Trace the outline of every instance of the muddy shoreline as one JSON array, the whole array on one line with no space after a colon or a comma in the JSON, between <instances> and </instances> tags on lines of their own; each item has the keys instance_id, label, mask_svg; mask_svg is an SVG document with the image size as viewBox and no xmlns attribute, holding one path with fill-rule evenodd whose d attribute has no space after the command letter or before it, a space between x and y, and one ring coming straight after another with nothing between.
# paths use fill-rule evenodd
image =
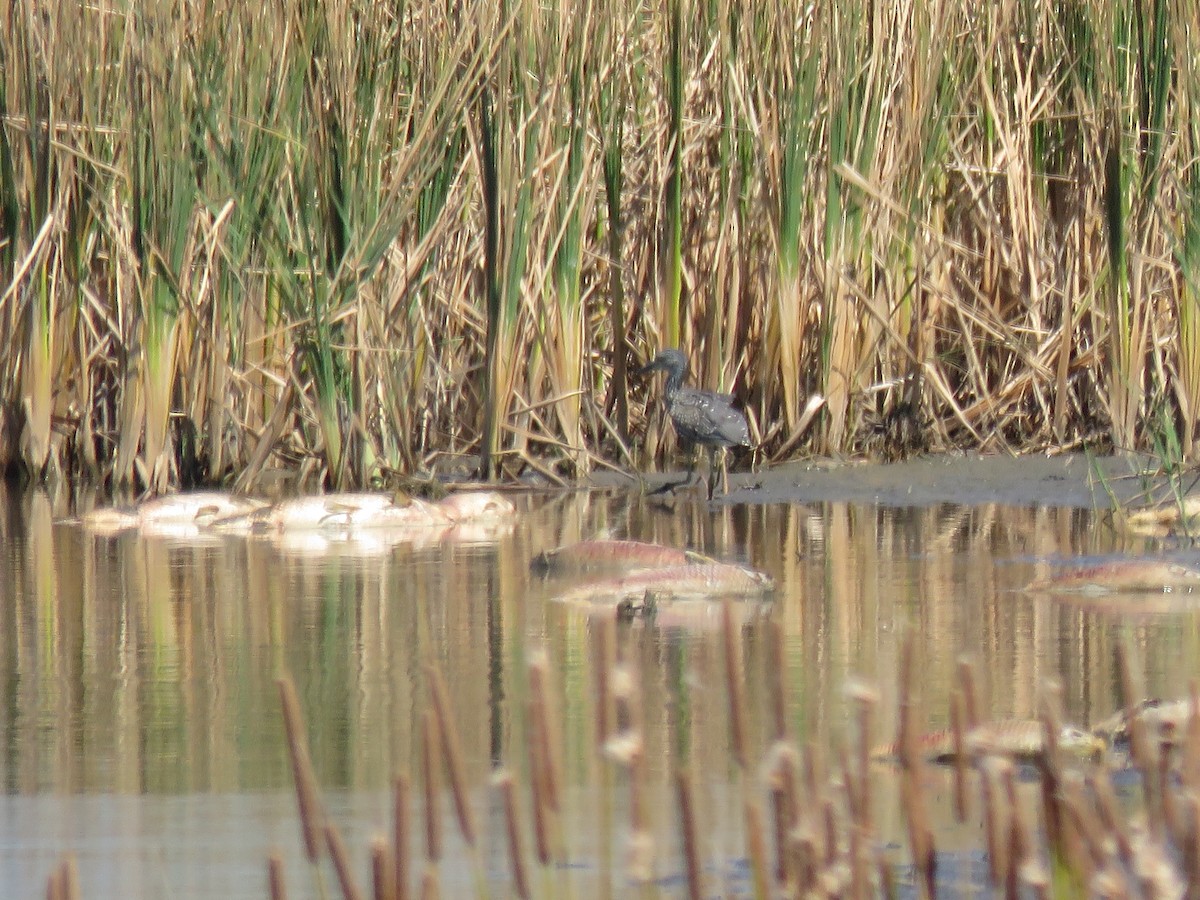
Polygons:
<instances>
[{"instance_id":1,"label":"muddy shoreline","mask_svg":"<svg viewBox=\"0 0 1200 900\"><path fill-rule=\"evenodd\" d=\"M823 460L789 462L754 472L731 472L729 495L714 502L758 504L834 501L889 506L926 506L940 503L1030 505L1045 505L1109 509L1114 497L1122 503L1143 503L1151 486L1163 497L1165 480L1153 474L1157 466L1151 458L1141 455L1094 457L1079 454L1007 456L954 453L889 464L872 462ZM596 474L588 483L600 487L629 487L636 479L609 472ZM671 480L679 480L683 473L652 473L642 476L649 491Z\"/></svg>"}]
</instances>

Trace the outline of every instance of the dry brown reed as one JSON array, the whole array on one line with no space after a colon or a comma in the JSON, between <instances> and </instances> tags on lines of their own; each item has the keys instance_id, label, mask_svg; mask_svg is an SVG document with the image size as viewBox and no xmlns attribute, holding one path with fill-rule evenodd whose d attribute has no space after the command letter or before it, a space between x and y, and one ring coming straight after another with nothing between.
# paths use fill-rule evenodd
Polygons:
<instances>
[{"instance_id":1,"label":"dry brown reed","mask_svg":"<svg viewBox=\"0 0 1200 900\"><path fill-rule=\"evenodd\" d=\"M286 887L286 880L283 865L282 855L277 851L271 853L268 859L268 892L270 900L287 900L288 895Z\"/></svg>"},{"instance_id":2,"label":"dry brown reed","mask_svg":"<svg viewBox=\"0 0 1200 900\"><path fill-rule=\"evenodd\" d=\"M691 772L686 767L675 772L675 781L686 878L689 898L699 900L705 895L704 890Z\"/></svg>"},{"instance_id":3,"label":"dry brown reed","mask_svg":"<svg viewBox=\"0 0 1200 900\"><path fill-rule=\"evenodd\" d=\"M301 827L306 855L310 863L316 864L319 860L323 837L324 816L320 804L319 792L309 753L304 722L294 685L288 676L277 680L280 695L285 727L297 796Z\"/></svg>"},{"instance_id":4,"label":"dry brown reed","mask_svg":"<svg viewBox=\"0 0 1200 900\"><path fill-rule=\"evenodd\" d=\"M429 685L431 698L436 716L443 755L449 777L460 832L465 842L473 848L476 843L476 831L473 814L469 803L460 738L451 712L449 700L443 676L438 668L430 662L425 669Z\"/></svg>"},{"instance_id":5,"label":"dry brown reed","mask_svg":"<svg viewBox=\"0 0 1200 900\"><path fill-rule=\"evenodd\" d=\"M745 702L745 693L742 681L743 668L741 662L740 632L731 599L727 597L722 601L722 631L725 667L727 700L733 758L740 769L745 772L748 762L747 734Z\"/></svg>"},{"instance_id":6,"label":"dry brown reed","mask_svg":"<svg viewBox=\"0 0 1200 900\"><path fill-rule=\"evenodd\" d=\"M327 822L324 827L324 835L341 889L344 900L366 900L363 895L354 876L347 850L339 829L331 822Z\"/></svg>"},{"instance_id":7,"label":"dry brown reed","mask_svg":"<svg viewBox=\"0 0 1200 900\"><path fill-rule=\"evenodd\" d=\"M519 897L526 900L531 896L529 875L518 814L515 781L509 772L497 772L493 779L493 784L500 791L504 809L509 860L512 874L514 889Z\"/></svg>"},{"instance_id":8,"label":"dry brown reed","mask_svg":"<svg viewBox=\"0 0 1200 900\"><path fill-rule=\"evenodd\" d=\"M425 823L425 858L429 866L434 866L440 861L442 854L442 834L441 815L439 803L440 785L440 740L438 720L433 710L425 710L421 716L422 730L421 754Z\"/></svg>"},{"instance_id":9,"label":"dry brown reed","mask_svg":"<svg viewBox=\"0 0 1200 900\"><path fill-rule=\"evenodd\" d=\"M392 851L386 838L379 836L371 841L371 865L373 894L373 900L396 900L397 896L396 873L397 868L392 855Z\"/></svg>"},{"instance_id":10,"label":"dry brown reed","mask_svg":"<svg viewBox=\"0 0 1200 900\"><path fill-rule=\"evenodd\" d=\"M411 851L412 832L410 806L411 802L411 785L407 774L400 774L394 779L393 794L393 843L392 854L395 867L393 882L396 900L407 900L410 896L409 886L412 869Z\"/></svg>"}]
</instances>

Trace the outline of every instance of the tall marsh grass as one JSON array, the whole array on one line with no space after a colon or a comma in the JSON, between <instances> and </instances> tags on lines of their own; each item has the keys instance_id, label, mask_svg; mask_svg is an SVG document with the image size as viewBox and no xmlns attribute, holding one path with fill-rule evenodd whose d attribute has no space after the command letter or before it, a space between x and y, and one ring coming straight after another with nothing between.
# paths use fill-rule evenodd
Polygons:
<instances>
[{"instance_id":1,"label":"tall marsh grass","mask_svg":"<svg viewBox=\"0 0 1200 900\"><path fill-rule=\"evenodd\" d=\"M466 456L492 477L532 467L552 477L587 471L596 461L629 461L628 440L643 435L647 388L627 373L663 345L680 342L701 385L733 391L759 424L767 453L885 451L901 438L882 425L906 414L921 425L921 446L1017 449L1084 445L1142 448L1158 396L1167 397L1191 456L1196 418L1194 64L1200 11L1159 0L1133 8L1106 0L1051 5L909 0L858 11L835 5L590 1L550 7L525 2L266 4L189 0L152 7L10 2L0 37L0 463L39 472L73 470L148 487L238 475L246 487L280 466L342 486L427 469L441 456Z\"/></svg>"}]
</instances>

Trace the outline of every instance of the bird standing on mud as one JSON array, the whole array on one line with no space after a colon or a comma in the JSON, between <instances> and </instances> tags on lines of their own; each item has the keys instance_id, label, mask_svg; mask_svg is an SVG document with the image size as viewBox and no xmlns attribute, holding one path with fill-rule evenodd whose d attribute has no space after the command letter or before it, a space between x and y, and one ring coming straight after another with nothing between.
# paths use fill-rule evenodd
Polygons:
<instances>
[{"instance_id":1,"label":"bird standing on mud","mask_svg":"<svg viewBox=\"0 0 1200 900\"><path fill-rule=\"evenodd\" d=\"M698 444L705 446L709 457L708 498L712 500L715 469L715 453L721 452L723 492L728 494L728 470L724 454L727 448L737 446L751 446L748 424L744 414L733 407L731 395L683 386L683 381L688 368L686 358L677 348L661 350L652 361L640 369L638 374L643 375L664 370L667 374L664 395L666 407L681 443L690 448ZM694 454L685 484L691 482L697 464Z\"/></svg>"}]
</instances>

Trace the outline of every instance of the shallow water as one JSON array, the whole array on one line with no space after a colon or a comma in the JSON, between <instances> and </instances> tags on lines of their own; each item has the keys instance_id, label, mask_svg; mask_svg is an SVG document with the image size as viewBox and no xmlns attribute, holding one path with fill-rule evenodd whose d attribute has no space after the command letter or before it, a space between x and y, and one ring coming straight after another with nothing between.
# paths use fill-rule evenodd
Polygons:
<instances>
[{"instance_id":1,"label":"shallow water","mask_svg":"<svg viewBox=\"0 0 1200 900\"><path fill-rule=\"evenodd\" d=\"M846 683L859 676L880 691L875 737L882 743L894 734L897 659L904 630L916 631L922 708L930 727L944 727L956 661L965 653L978 664L987 715L1032 717L1046 679L1060 680L1065 718L1086 726L1116 708L1114 648L1125 637L1140 650L1148 696L1179 697L1200 663L1200 615L1185 602L1163 609L1028 596L1019 589L1066 558L1161 552L1157 543L1122 539L1086 508L937 503L912 507L833 502L714 506L682 499L669 509L622 491L518 497L523 512L511 532L463 535L455 542L283 543L229 536L203 542L90 535L69 521L69 498L0 491L0 896L41 895L48 873L65 851L76 854L83 897L263 897L268 852L282 852L294 896L310 896L313 876L304 864L275 680L284 671L295 680L308 726L312 757L330 814L342 829L365 886L369 839L389 830L389 785L396 772L420 772L420 719L427 702L422 662L432 657L445 674L485 842L480 867L500 889L508 879L499 803L488 776L503 764L528 784L524 731L528 660L535 647L547 649L563 735L570 867L555 874L589 897L607 844L617 861L624 828L622 791L603 792L591 734L590 636L596 622L549 599L570 584L531 575L528 561L541 550L597 535L653 540L764 569L778 584L771 608L747 610L741 636L754 758L761 759L767 728L767 619L783 625L789 724L795 736L828 748L853 735ZM660 843L655 872L662 895L683 894L669 777L672 756L686 756L697 775L706 860L732 893L749 891L730 753L719 617L711 613L672 625L639 621L619 626L618 645L640 671L653 824ZM977 881L979 832L952 825L943 790L936 790L939 847L960 861L947 869ZM878 820L884 841L901 841L901 821L881 769ZM445 861L440 872L446 896L472 884L462 866ZM449 801L445 800L449 860L456 857Z\"/></svg>"}]
</instances>

